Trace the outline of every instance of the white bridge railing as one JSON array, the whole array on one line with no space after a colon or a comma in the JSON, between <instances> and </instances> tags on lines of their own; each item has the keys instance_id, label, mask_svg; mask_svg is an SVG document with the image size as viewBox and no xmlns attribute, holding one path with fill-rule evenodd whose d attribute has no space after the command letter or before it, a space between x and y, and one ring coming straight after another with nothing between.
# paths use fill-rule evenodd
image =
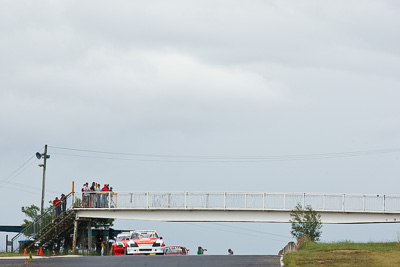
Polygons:
<instances>
[{"instance_id":1,"label":"white bridge railing","mask_svg":"<svg viewBox=\"0 0 400 267\"><path fill-rule=\"evenodd\" d=\"M400 195L353 194L328 194L306 193L266 193L244 192L121 192L105 193L101 194L107 194L107 205L104 207L98 207L94 205L86 208L148 209L190 209L241 210L281 210L285 211L294 209L298 203L303 207L310 205L315 211L352 212L380 212L393 213L400 212Z\"/></svg>"}]
</instances>

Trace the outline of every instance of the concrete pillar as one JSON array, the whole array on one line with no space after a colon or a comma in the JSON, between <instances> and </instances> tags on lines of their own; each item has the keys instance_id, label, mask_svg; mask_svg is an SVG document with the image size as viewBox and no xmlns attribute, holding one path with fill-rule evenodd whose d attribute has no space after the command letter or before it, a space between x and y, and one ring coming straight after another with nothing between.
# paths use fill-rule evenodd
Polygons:
<instances>
[{"instance_id":1,"label":"concrete pillar","mask_svg":"<svg viewBox=\"0 0 400 267\"><path fill-rule=\"evenodd\" d=\"M74 220L74 232L73 237L72 252L74 255L75 251L76 244L77 234L78 224L78 220Z\"/></svg>"},{"instance_id":2,"label":"concrete pillar","mask_svg":"<svg viewBox=\"0 0 400 267\"><path fill-rule=\"evenodd\" d=\"M79 248L81 248L81 250L84 246L84 230L85 229L81 228L79 236Z\"/></svg>"},{"instance_id":3,"label":"concrete pillar","mask_svg":"<svg viewBox=\"0 0 400 267\"><path fill-rule=\"evenodd\" d=\"M91 252L92 242L92 234L91 223L89 220L88 225L88 252Z\"/></svg>"}]
</instances>

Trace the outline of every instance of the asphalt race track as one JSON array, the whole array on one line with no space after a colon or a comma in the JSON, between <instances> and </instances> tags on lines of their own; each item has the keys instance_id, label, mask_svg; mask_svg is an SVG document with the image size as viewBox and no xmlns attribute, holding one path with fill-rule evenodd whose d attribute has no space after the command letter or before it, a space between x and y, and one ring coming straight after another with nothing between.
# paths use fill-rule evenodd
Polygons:
<instances>
[{"instance_id":1,"label":"asphalt race track","mask_svg":"<svg viewBox=\"0 0 400 267\"><path fill-rule=\"evenodd\" d=\"M47 258L34 259L34 262L29 262L29 266L70 267L70 266L89 267L100 267L117 266L115 267L132 266L138 267L145 266L160 266L164 267L185 266L221 267L243 266L254 267L280 267L280 256L264 256L258 255L254 256L248 255L244 256L240 255L235 255L231 256L227 255L203 255L199 256L195 255L181 256L137 256L125 255L123 256L109 256L61 257L55 256ZM17 266L24 266L25 260L21 258L17 259L0 259L0 267Z\"/></svg>"}]
</instances>

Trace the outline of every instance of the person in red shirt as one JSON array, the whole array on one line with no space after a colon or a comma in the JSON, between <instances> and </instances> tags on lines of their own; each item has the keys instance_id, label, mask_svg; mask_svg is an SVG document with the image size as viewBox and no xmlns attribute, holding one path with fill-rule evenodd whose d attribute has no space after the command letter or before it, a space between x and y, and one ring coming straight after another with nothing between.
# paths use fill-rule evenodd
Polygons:
<instances>
[{"instance_id":1,"label":"person in red shirt","mask_svg":"<svg viewBox=\"0 0 400 267\"><path fill-rule=\"evenodd\" d=\"M108 205L108 194L103 194L102 197L102 208L106 208ZM108 192L109 190L106 183L105 185L104 183L104 187L100 190L103 192Z\"/></svg>"},{"instance_id":2,"label":"person in red shirt","mask_svg":"<svg viewBox=\"0 0 400 267\"><path fill-rule=\"evenodd\" d=\"M53 202L53 204L55 208L56 213L56 217L58 217L61 213L61 204L59 199L58 198L57 196Z\"/></svg>"},{"instance_id":3,"label":"person in red shirt","mask_svg":"<svg viewBox=\"0 0 400 267\"><path fill-rule=\"evenodd\" d=\"M104 184L104 187L100 190L103 191L107 191L108 192L109 191L108 184Z\"/></svg>"}]
</instances>

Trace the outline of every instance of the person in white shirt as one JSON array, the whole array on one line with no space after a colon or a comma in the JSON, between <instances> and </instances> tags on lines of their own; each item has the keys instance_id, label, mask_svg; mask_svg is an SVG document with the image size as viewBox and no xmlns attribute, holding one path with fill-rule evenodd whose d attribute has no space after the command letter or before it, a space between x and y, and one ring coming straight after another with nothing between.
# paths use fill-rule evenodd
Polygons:
<instances>
[{"instance_id":1,"label":"person in white shirt","mask_svg":"<svg viewBox=\"0 0 400 267\"><path fill-rule=\"evenodd\" d=\"M89 207L89 194L90 188L88 187L88 183L87 181L82 189L83 195L83 199L82 203L83 207Z\"/></svg>"}]
</instances>

